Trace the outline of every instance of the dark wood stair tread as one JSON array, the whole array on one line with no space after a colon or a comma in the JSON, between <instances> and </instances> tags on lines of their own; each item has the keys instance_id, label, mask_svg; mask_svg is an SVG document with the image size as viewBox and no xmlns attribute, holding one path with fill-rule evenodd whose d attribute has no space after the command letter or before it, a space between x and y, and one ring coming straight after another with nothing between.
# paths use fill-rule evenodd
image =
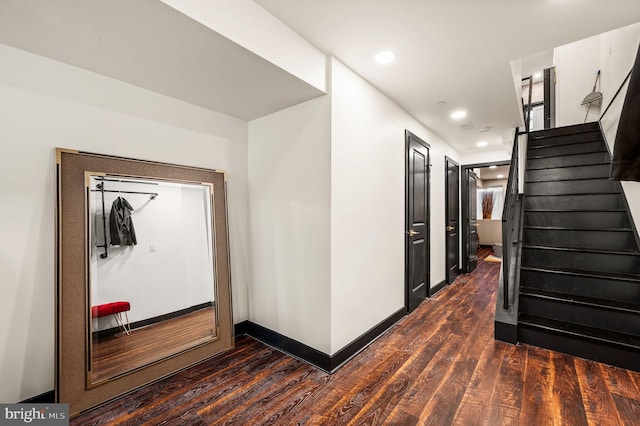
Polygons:
<instances>
[{"instance_id":1,"label":"dark wood stair tread","mask_svg":"<svg viewBox=\"0 0 640 426\"><path fill-rule=\"evenodd\" d=\"M604 343L616 345L621 345L629 348L640 349L640 337L596 328L578 325L529 315L521 315L518 321L518 326L522 325L544 329L553 332L558 332L582 338L587 338Z\"/></svg>"},{"instance_id":2,"label":"dark wood stair tread","mask_svg":"<svg viewBox=\"0 0 640 426\"><path fill-rule=\"evenodd\" d=\"M579 155L589 154L602 153L608 153L605 148L600 150L597 150L582 152L571 153L553 154L530 156L527 157L527 160L538 160L551 158L564 157L569 157ZM538 149L541 147L535 147L534 149ZM549 149L549 146L545 147Z\"/></svg>"},{"instance_id":3,"label":"dark wood stair tread","mask_svg":"<svg viewBox=\"0 0 640 426\"><path fill-rule=\"evenodd\" d=\"M531 194L525 193L526 198L539 197L554 197L577 196L587 196L604 195L621 194L621 191L610 191L608 192L595 192L591 193L585 192L580 193L570 192L558 194Z\"/></svg>"},{"instance_id":4,"label":"dark wood stair tread","mask_svg":"<svg viewBox=\"0 0 640 426\"><path fill-rule=\"evenodd\" d=\"M605 279L612 280L626 281L637 282L640 286L640 275L628 275L615 273L599 272L566 268L543 267L539 266L525 266L523 265L521 269L522 270L537 272L560 274L579 276L587 278Z\"/></svg>"},{"instance_id":5,"label":"dark wood stair tread","mask_svg":"<svg viewBox=\"0 0 640 426\"><path fill-rule=\"evenodd\" d=\"M588 253L603 254L623 255L628 256L630 255L635 256L640 256L640 252L633 250L625 251L605 249L580 248L564 247L551 246L531 245L525 245L523 244L522 248L557 251L568 252Z\"/></svg>"},{"instance_id":6,"label":"dark wood stair tread","mask_svg":"<svg viewBox=\"0 0 640 426\"><path fill-rule=\"evenodd\" d=\"M603 228L595 229L572 227L550 226L542 226L524 225L523 228L525 229L538 230L561 231L573 231L596 232L633 232L632 228Z\"/></svg>"},{"instance_id":7,"label":"dark wood stair tread","mask_svg":"<svg viewBox=\"0 0 640 426\"><path fill-rule=\"evenodd\" d=\"M580 177L574 178L570 177L559 179L550 178L543 180L525 180L525 183L532 184L544 183L551 182L565 182L580 181L584 181L601 180L608 179L608 176L604 176L586 177Z\"/></svg>"},{"instance_id":8,"label":"dark wood stair tread","mask_svg":"<svg viewBox=\"0 0 640 426\"><path fill-rule=\"evenodd\" d=\"M543 213L579 213L583 212L587 213L600 212L613 212L626 213L626 210L618 208L612 209L601 209L603 208L595 209L533 209L524 207L525 214L528 212L538 213L542 212Z\"/></svg>"},{"instance_id":9,"label":"dark wood stair tread","mask_svg":"<svg viewBox=\"0 0 640 426\"><path fill-rule=\"evenodd\" d=\"M583 164L577 164L562 166L554 165L556 166L549 166L527 167L526 171L535 171L555 169L562 169L574 167L598 166L603 165L608 165L611 163L608 161L593 161L595 162L590 162Z\"/></svg>"},{"instance_id":10,"label":"dark wood stair tread","mask_svg":"<svg viewBox=\"0 0 640 426\"><path fill-rule=\"evenodd\" d=\"M540 130L532 131L528 134L530 139L543 139L574 134L594 132L600 132L600 128L598 122L591 122L589 123L581 123L572 125Z\"/></svg>"},{"instance_id":11,"label":"dark wood stair tread","mask_svg":"<svg viewBox=\"0 0 640 426\"><path fill-rule=\"evenodd\" d=\"M609 300L598 298L594 298L578 295L539 289L528 287L520 287L520 295L550 300L577 305L586 306L597 308L613 310L640 314L640 304Z\"/></svg>"}]
</instances>

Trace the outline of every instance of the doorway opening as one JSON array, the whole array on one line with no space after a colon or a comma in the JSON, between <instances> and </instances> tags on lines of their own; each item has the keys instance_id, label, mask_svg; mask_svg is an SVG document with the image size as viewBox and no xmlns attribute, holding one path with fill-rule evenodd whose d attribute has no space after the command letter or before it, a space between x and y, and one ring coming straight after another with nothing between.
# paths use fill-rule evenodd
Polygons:
<instances>
[{"instance_id":1,"label":"doorway opening","mask_svg":"<svg viewBox=\"0 0 640 426\"><path fill-rule=\"evenodd\" d=\"M467 165L462 166L462 257L462 273L470 273L476 268L478 261L489 261L500 262L502 255L502 216L510 165L508 161Z\"/></svg>"},{"instance_id":2,"label":"doorway opening","mask_svg":"<svg viewBox=\"0 0 640 426\"><path fill-rule=\"evenodd\" d=\"M524 111L524 116L529 118L529 131L541 130L555 127L555 67L551 67L543 70L543 72L538 72L531 76L522 79L522 100ZM531 98L530 113L527 115L529 107L529 97Z\"/></svg>"}]
</instances>

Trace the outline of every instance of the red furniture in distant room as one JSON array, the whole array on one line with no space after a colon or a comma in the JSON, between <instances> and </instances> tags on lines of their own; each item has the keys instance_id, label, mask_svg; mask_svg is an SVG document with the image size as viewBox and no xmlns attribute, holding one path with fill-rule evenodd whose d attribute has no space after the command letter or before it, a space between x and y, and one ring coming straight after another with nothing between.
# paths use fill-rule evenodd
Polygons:
<instances>
[{"instance_id":1,"label":"red furniture in distant room","mask_svg":"<svg viewBox=\"0 0 640 426\"><path fill-rule=\"evenodd\" d=\"M119 301L98 305L92 306L91 311L92 318L98 318L110 315L114 315L117 323L121 330L128 335L131 335L131 330L127 312L130 310L130 303L125 301ZM123 311L126 319L126 324L123 320L122 315Z\"/></svg>"}]
</instances>

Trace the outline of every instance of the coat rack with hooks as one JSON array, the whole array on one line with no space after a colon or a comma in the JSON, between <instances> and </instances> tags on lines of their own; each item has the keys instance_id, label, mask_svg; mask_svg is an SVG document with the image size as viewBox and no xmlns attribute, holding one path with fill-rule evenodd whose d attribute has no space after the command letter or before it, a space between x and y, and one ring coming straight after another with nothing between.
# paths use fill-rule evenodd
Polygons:
<instances>
[{"instance_id":1,"label":"coat rack with hooks","mask_svg":"<svg viewBox=\"0 0 640 426\"><path fill-rule=\"evenodd\" d=\"M151 200L155 200L159 193L136 191L114 190L108 190L104 188L104 182L132 183L139 184L158 185L157 183L137 181L116 179L111 179L99 177L97 180L101 180L102 182L97 184L96 189L92 189L91 192L101 192L102 214L102 220L104 240L104 245L97 245L97 247L104 249L104 252L100 254L100 259L106 259L108 255L107 230L104 192L117 193L138 194L149 195Z\"/></svg>"}]
</instances>

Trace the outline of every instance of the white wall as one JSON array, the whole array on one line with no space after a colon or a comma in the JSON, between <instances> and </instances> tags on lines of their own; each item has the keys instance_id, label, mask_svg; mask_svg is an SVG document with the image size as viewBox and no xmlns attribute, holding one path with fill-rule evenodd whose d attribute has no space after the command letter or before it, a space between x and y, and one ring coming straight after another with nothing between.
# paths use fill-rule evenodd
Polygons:
<instances>
[{"instance_id":1,"label":"white wall","mask_svg":"<svg viewBox=\"0 0 640 426\"><path fill-rule=\"evenodd\" d=\"M331 157L331 353L333 354L404 306L405 176L405 149L404 132L407 128L431 145L431 285L437 284L445 279L444 155L458 161L458 153L376 89L333 57L331 63L331 114L332 120Z\"/></svg>"},{"instance_id":2,"label":"white wall","mask_svg":"<svg viewBox=\"0 0 640 426\"><path fill-rule=\"evenodd\" d=\"M581 105L584 98L592 92L597 73L601 69L599 53L600 42L597 35L580 41L559 47L554 50L554 64L556 68L556 126L559 127L582 123L585 121L587 107ZM602 108L593 105L589 111L586 122L597 121ZM600 91L600 83L595 90Z\"/></svg>"},{"instance_id":3,"label":"white wall","mask_svg":"<svg viewBox=\"0 0 640 426\"><path fill-rule=\"evenodd\" d=\"M640 42L640 23L636 23L616 30L605 33L600 36L600 46L599 50L602 75L603 108L607 106L618 89L633 66ZM619 96L623 98L623 92ZM611 115L608 111L607 115Z\"/></svg>"},{"instance_id":4,"label":"white wall","mask_svg":"<svg viewBox=\"0 0 640 426\"><path fill-rule=\"evenodd\" d=\"M601 69L601 77L596 90L602 92L603 98L602 106L598 108L591 107L587 121L596 121L604 110L631 68L640 42L640 23L618 29L556 48L554 52L554 60L557 72L556 101L557 127L581 123L584 121L587 108L580 105L585 96L592 91L597 71Z\"/></svg>"},{"instance_id":5,"label":"white wall","mask_svg":"<svg viewBox=\"0 0 640 426\"><path fill-rule=\"evenodd\" d=\"M611 100L633 66L640 42L640 23L603 34L600 38L600 60L605 71L602 78L604 105L608 105ZM622 106L628 86L627 82L620 93L613 102L609 110L602 120L601 124L612 153Z\"/></svg>"},{"instance_id":6,"label":"white wall","mask_svg":"<svg viewBox=\"0 0 640 426\"><path fill-rule=\"evenodd\" d=\"M250 220L253 272L250 288L250 315L251 321L326 353L330 352L330 313L331 297L330 290L331 270L330 255L331 133L330 98L325 96L249 122L249 178Z\"/></svg>"},{"instance_id":7,"label":"white wall","mask_svg":"<svg viewBox=\"0 0 640 426\"><path fill-rule=\"evenodd\" d=\"M138 88L124 83L0 44L0 137L4 150L0 158L0 195L3 207L0 211L0 232L5 242L0 248L3 308L0 315L0 402L14 402L49 391L54 387L54 285L55 281L54 254L54 219L55 185L54 147L60 147L165 162L227 170L234 313L234 321L248 319L247 280L251 270L248 235L247 156L247 123L242 121Z\"/></svg>"},{"instance_id":8,"label":"white wall","mask_svg":"<svg viewBox=\"0 0 640 426\"><path fill-rule=\"evenodd\" d=\"M477 222L478 226L477 233L478 231L479 244L484 245L491 245L502 242L502 220L491 220L479 219Z\"/></svg>"}]
</instances>

